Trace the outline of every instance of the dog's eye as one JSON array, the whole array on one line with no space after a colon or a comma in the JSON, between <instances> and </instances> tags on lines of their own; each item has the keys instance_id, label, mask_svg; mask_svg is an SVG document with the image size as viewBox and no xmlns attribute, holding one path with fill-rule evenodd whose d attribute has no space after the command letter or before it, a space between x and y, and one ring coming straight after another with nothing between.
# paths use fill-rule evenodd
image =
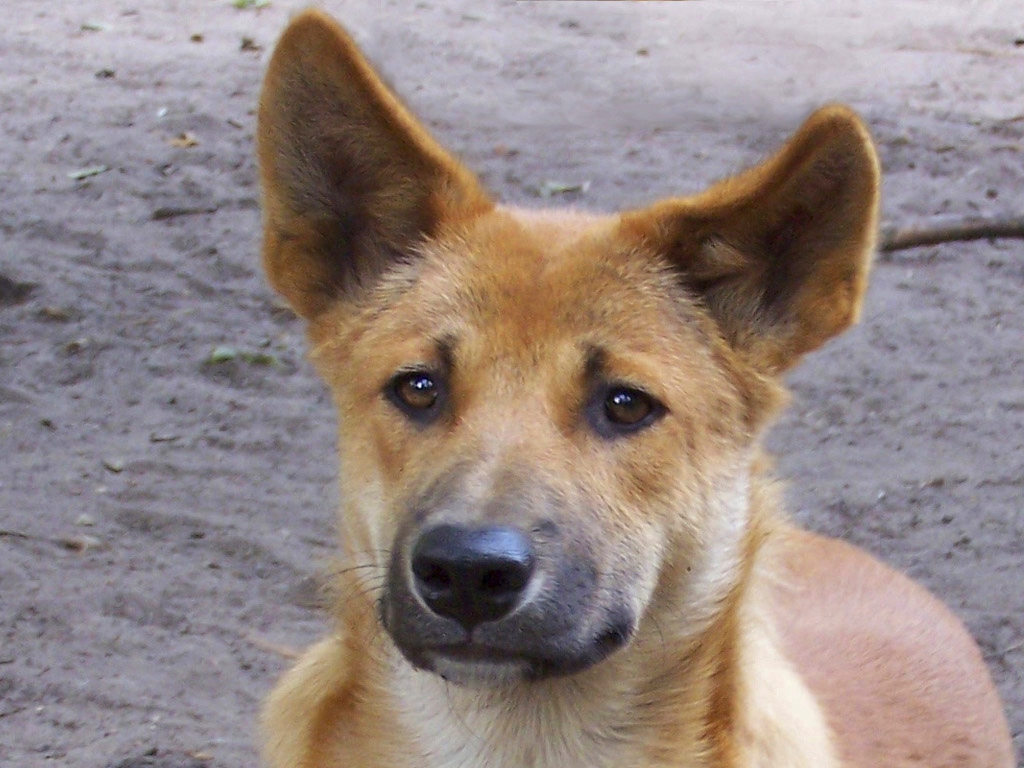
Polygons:
<instances>
[{"instance_id":1,"label":"dog's eye","mask_svg":"<svg viewBox=\"0 0 1024 768\"><path fill-rule=\"evenodd\" d=\"M655 398L640 390L625 386L613 386L601 392L590 411L592 424L598 433L605 437L612 437L637 431L651 424L661 416L665 409Z\"/></svg>"},{"instance_id":2,"label":"dog's eye","mask_svg":"<svg viewBox=\"0 0 1024 768\"><path fill-rule=\"evenodd\" d=\"M438 389L436 383L430 375L420 372L414 372L399 376L395 381L393 387L395 394L402 403L411 408L418 410L428 410L436 404L438 397Z\"/></svg>"},{"instance_id":3,"label":"dog's eye","mask_svg":"<svg viewBox=\"0 0 1024 768\"><path fill-rule=\"evenodd\" d=\"M610 391L605 400L604 407L607 418L613 423L624 426L636 426L650 416L654 409L654 403L648 395L640 391L622 388L618 388Z\"/></svg>"},{"instance_id":4,"label":"dog's eye","mask_svg":"<svg viewBox=\"0 0 1024 768\"><path fill-rule=\"evenodd\" d=\"M441 386L432 374L422 371L412 371L398 374L391 382L388 388L387 393L392 401L409 416L418 419L428 418L435 412L441 397Z\"/></svg>"}]
</instances>

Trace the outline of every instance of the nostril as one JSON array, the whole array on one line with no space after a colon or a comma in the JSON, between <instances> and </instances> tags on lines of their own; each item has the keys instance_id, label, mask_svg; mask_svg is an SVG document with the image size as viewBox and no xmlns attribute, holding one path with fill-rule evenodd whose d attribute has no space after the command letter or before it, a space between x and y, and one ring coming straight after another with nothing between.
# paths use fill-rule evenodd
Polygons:
<instances>
[{"instance_id":1,"label":"nostril","mask_svg":"<svg viewBox=\"0 0 1024 768\"><path fill-rule=\"evenodd\" d=\"M430 589L436 591L441 591L451 588L452 584L452 576L443 566L433 562L421 560L413 562L413 572L419 582Z\"/></svg>"},{"instance_id":2,"label":"nostril","mask_svg":"<svg viewBox=\"0 0 1024 768\"><path fill-rule=\"evenodd\" d=\"M489 570L483 573L480 579L480 588L482 592L498 596L513 592L517 593L522 590L528 580L529 574L525 569L514 565L507 568Z\"/></svg>"}]
</instances>

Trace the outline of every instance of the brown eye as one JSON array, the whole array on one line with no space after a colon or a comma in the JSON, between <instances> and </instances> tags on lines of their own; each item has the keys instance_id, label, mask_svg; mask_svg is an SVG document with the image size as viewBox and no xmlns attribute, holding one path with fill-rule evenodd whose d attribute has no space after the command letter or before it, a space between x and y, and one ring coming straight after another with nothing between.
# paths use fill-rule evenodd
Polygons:
<instances>
[{"instance_id":1,"label":"brown eye","mask_svg":"<svg viewBox=\"0 0 1024 768\"><path fill-rule=\"evenodd\" d=\"M388 399L411 420L424 424L431 422L441 411L445 393L444 381L431 372L423 371L408 371L397 374L390 382L384 392Z\"/></svg>"},{"instance_id":2,"label":"brown eye","mask_svg":"<svg viewBox=\"0 0 1024 768\"><path fill-rule=\"evenodd\" d=\"M607 419L614 424L624 427L640 426L642 422L649 418L655 409L654 401L646 394L637 390L622 388L616 388L609 392L604 403L604 409Z\"/></svg>"},{"instance_id":3,"label":"brown eye","mask_svg":"<svg viewBox=\"0 0 1024 768\"><path fill-rule=\"evenodd\" d=\"M415 372L400 376L394 383L393 390L397 398L407 407L419 411L424 411L433 408L438 398L438 388L432 377L425 373Z\"/></svg>"},{"instance_id":4,"label":"brown eye","mask_svg":"<svg viewBox=\"0 0 1024 768\"><path fill-rule=\"evenodd\" d=\"M585 410L586 417L594 431L600 436L607 439L614 439L627 436L640 431L652 425L667 412L665 406L655 398L643 391L626 385L610 385L596 389Z\"/></svg>"}]
</instances>

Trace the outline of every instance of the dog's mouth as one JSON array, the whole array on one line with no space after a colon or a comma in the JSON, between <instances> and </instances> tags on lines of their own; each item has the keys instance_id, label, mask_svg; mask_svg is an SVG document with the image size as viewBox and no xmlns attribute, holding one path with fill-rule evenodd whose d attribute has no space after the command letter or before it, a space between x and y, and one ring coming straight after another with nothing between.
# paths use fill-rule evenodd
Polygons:
<instances>
[{"instance_id":1,"label":"dog's mouth","mask_svg":"<svg viewBox=\"0 0 1024 768\"><path fill-rule=\"evenodd\" d=\"M419 638L389 632L401 652L413 666L436 674L450 682L466 685L496 685L518 681L534 681L577 674L597 664L628 644L635 631L634 622L624 618L606 625L601 631L582 641L572 637L553 638L526 632L514 626L501 626L502 622L493 627L482 626L463 642L430 644L418 642ZM501 643L493 641L496 635L502 638ZM482 640L470 639L479 634Z\"/></svg>"},{"instance_id":2,"label":"dog's mouth","mask_svg":"<svg viewBox=\"0 0 1024 768\"><path fill-rule=\"evenodd\" d=\"M597 664L627 644L635 632L637 617L620 578L601 572L589 548L538 535L535 529L505 526L440 524L420 530L395 547L385 590L379 605L381 622L403 655L417 668L430 671L454 682L490 683L512 680L536 680L574 674Z\"/></svg>"}]
</instances>

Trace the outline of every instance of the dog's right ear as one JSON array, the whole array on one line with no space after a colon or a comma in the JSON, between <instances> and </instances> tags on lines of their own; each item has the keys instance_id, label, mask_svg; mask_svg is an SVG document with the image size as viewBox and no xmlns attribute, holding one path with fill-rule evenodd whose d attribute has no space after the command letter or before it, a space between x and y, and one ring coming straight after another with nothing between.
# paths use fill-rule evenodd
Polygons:
<instances>
[{"instance_id":1,"label":"dog's right ear","mask_svg":"<svg viewBox=\"0 0 1024 768\"><path fill-rule=\"evenodd\" d=\"M436 233L444 224L478 215L494 206L473 175L444 151L384 84L344 30L321 12L306 11L293 20L277 45L267 71L259 104L257 141L264 205L264 265L271 284L306 318L315 317L339 297L348 296L376 278L393 262L411 257L420 241Z\"/></svg>"}]
</instances>

